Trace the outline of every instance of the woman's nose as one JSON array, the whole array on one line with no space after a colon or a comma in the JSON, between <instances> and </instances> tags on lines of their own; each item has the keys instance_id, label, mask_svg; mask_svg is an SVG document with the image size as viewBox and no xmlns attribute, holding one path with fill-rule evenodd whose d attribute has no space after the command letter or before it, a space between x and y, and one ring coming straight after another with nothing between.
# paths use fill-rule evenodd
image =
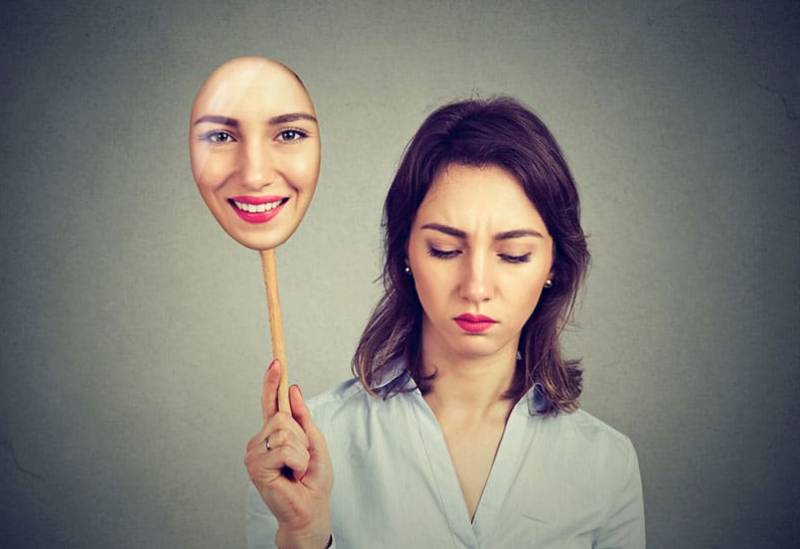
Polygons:
<instances>
[{"instance_id":1,"label":"woman's nose","mask_svg":"<svg viewBox=\"0 0 800 549\"><path fill-rule=\"evenodd\" d=\"M274 163L270 157L269 152L263 144L255 140L245 144L240 155L239 166L242 181L244 185L253 189L257 190L272 183L276 177L276 173Z\"/></svg>"},{"instance_id":2,"label":"woman's nose","mask_svg":"<svg viewBox=\"0 0 800 549\"><path fill-rule=\"evenodd\" d=\"M494 286L492 278L492 268L485 254L474 254L466 263L460 290L461 296L465 299L471 302L478 303L489 300L493 297L494 291Z\"/></svg>"}]
</instances>

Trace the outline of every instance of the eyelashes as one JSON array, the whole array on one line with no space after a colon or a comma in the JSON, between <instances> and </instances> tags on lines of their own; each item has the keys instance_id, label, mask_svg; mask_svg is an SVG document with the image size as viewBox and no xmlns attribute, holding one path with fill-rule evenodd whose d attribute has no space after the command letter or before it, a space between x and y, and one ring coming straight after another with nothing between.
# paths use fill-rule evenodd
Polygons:
<instances>
[{"instance_id":1,"label":"eyelashes","mask_svg":"<svg viewBox=\"0 0 800 549\"><path fill-rule=\"evenodd\" d=\"M200 140L203 141L214 144L225 144L236 141L236 140L230 132L223 130L215 130L204 133L200 136Z\"/></svg>"},{"instance_id":2,"label":"eyelashes","mask_svg":"<svg viewBox=\"0 0 800 549\"><path fill-rule=\"evenodd\" d=\"M240 141L232 133L226 130L213 130L200 135L199 140L216 145L222 145ZM274 138L278 142L287 144L299 142L309 137L308 132L299 128L286 128L279 131Z\"/></svg>"},{"instance_id":3,"label":"eyelashes","mask_svg":"<svg viewBox=\"0 0 800 549\"><path fill-rule=\"evenodd\" d=\"M454 257L460 253L460 251L456 250L447 251L434 248L429 246L428 249L428 254L433 257L444 259L449 259Z\"/></svg>"},{"instance_id":4,"label":"eyelashes","mask_svg":"<svg viewBox=\"0 0 800 549\"><path fill-rule=\"evenodd\" d=\"M308 137L308 133L300 129L294 128L289 128L283 130L278 133L279 140L285 142L290 142L299 141L304 139Z\"/></svg>"},{"instance_id":5,"label":"eyelashes","mask_svg":"<svg viewBox=\"0 0 800 549\"><path fill-rule=\"evenodd\" d=\"M441 259L451 259L461 254L461 250L442 250L429 246L428 249L428 254L429 256ZM502 261L513 264L529 263L532 253L527 253L521 255L499 254L497 255Z\"/></svg>"},{"instance_id":6,"label":"eyelashes","mask_svg":"<svg viewBox=\"0 0 800 549\"><path fill-rule=\"evenodd\" d=\"M499 254L500 258L509 263L526 263L530 261L531 253L521 255L517 255Z\"/></svg>"}]
</instances>

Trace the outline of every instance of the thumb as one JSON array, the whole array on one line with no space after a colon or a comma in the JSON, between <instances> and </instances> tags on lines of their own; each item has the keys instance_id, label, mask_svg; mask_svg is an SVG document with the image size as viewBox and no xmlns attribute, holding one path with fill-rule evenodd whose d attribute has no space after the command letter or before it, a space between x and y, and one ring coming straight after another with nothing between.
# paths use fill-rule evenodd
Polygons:
<instances>
[{"instance_id":1,"label":"thumb","mask_svg":"<svg viewBox=\"0 0 800 549\"><path fill-rule=\"evenodd\" d=\"M309 450L314 450L318 442L319 443L325 444L324 439L315 424L298 385L292 385L290 392L290 400L292 415L309 438L310 446Z\"/></svg>"},{"instance_id":2,"label":"thumb","mask_svg":"<svg viewBox=\"0 0 800 549\"><path fill-rule=\"evenodd\" d=\"M324 437L315 424L298 385L292 385L290 392L290 400L293 417L300 425L307 436L309 441L309 447L310 461L306 476L314 477L321 474L325 477L330 470L330 460L327 449L327 445Z\"/></svg>"}]
</instances>

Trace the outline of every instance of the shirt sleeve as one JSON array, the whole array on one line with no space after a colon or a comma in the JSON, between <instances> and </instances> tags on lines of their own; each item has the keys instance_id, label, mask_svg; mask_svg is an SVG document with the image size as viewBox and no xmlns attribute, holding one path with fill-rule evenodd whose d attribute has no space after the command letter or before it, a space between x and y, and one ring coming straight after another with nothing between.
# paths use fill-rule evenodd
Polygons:
<instances>
[{"instance_id":1,"label":"shirt sleeve","mask_svg":"<svg viewBox=\"0 0 800 549\"><path fill-rule=\"evenodd\" d=\"M275 541L278 528L278 522L264 502L253 484L248 481L246 509L246 531L247 545L248 549L276 549Z\"/></svg>"},{"instance_id":2,"label":"shirt sleeve","mask_svg":"<svg viewBox=\"0 0 800 549\"><path fill-rule=\"evenodd\" d=\"M266 505L252 483L248 483L246 510L246 531L247 545L248 549L277 549L275 541L278 528L278 522L270 510ZM336 549L335 538L331 535L330 543L326 549Z\"/></svg>"},{"instance_id":3,"label":"shirt sleeve","mask_svg":"<svg viewBox=\"0 0 800 549\"><path fill-rule=\"evenodd\" d=\"M595 540L594 549L644 549L646 545L642 486L637 454L630 440L626 438L627 456L627 462L620 485L610 503L609 511L603 526L599 529Z\"/></svg>"}]
</instances>

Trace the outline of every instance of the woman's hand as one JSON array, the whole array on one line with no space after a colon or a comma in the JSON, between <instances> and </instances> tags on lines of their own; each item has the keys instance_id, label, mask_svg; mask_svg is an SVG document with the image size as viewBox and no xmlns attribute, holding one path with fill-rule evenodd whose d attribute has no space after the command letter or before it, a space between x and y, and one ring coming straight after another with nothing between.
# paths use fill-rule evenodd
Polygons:
<instances>
[{"instance_id":1,"label":"woman's hand","mask_svg":"<svg viewBox=\"0 0 800 549\"><path fill-rule=\"evenodd\" d=\"M291 413L277 410L277 394L280 377L280 363L274 359L264 376L262 398L264 426L248 443L244 462L251 480L278 521L279 527L275 542L282 549L293 547L311 547L319 549L327 546L331 533L329 500L333 481L332 467L324 437L314 423L298 386L290 387L290 399Z\"/></svg>"}]
</instances>

